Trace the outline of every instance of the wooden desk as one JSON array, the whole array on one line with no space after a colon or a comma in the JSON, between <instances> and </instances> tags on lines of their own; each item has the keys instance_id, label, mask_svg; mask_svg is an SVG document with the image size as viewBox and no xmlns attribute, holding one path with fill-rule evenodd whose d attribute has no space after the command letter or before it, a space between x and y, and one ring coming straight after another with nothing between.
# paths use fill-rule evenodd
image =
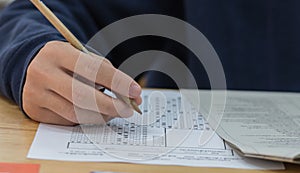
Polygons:
<instances>
[{"instance_id":1,"label":"wooden desk","mask_svg":"<svg viewBox=\"0 0 300 173\"><path fill-rule=\"evenodd\" d=\"M74 162L51 161L43 160L37 160L27 159L26 156L38 126L38 123L32 121L25 117L15 104L8 101L0 95L0 162L34 163L37 163L41 165L40 173L88 173L91 171L110 171L136 173L178 173L182 172L189 173L209 172L218 173L260 173L265 172L296 173L300 173L300 165L286 164L285 163L287 170L281 171L269 171L249 170L233 169L211 168L197 168L193 167L171 166L142 165L135 164L115 163L106 163L96 162L98 163Z\"/></svg>"}]
</instances>

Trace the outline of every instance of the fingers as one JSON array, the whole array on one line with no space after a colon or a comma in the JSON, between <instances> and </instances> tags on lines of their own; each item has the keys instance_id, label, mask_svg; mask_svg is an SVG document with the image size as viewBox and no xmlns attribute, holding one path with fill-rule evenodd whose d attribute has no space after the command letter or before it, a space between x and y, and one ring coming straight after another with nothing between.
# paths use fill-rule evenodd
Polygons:
<instances>
[{"instance_id":1,"label":"fingers","mask_svg":"<svg viewBox=\"0 0 300 173\"><path fill-rule=\"evenodd\" d=\"M45 123L60 125L74 125L76 124L72 122L65 119L61 116L48 109L42 108L35 104L28 102L24 102L23 107L24 110L27 115L32 119L38 122Z\"/></svg>"},{"instance_id":2,"label":"fingers","mask_svg":"<svg viewBox=\"0 0 300 173\"><path fill-rule=\"evenodd\" d=\"M79 108L75 106L70 102L52 91L47 91L48 93L47 92L48 97L47 100L49 100L44 106L44 108L51 110L57 114L64 117L66 119L71 122L78 124L105 124L109 119L107 115L100 114L100 113L80 108Z\"/></svg>"},{"instance_id":3,"label":"fingers","mask_svg":"<svg viewBox=\"0 0 300 173\"><path fill-rule=\"evenodd\" d=\"M36 68L30 68L33 66L38 66L39 64L35 62L28 67L26 79L23 89L22 98L23 105L22 106L25 113L32 119L39 122L52 124L65 125L73 125L75 124L67 120L61 116L47 109L41 107L46 101L47 103L47 96L43 86L43 81L42 83L39 77L45 77L41 74L46 74L43 72L38 72ZM44 98L42 100L38 99L40 98Z\"/></svg>"},{"instance_id":4,"label":"fingers","mask_svg":"<svg viewBox=\"0 0 300 173\"><path fill-rule=\"evenodd\" d=\"M117 69L113 67L113 65L106 59L102 57L83 53L77 50L70 45L63 43L52 45L58 48L53 50L57 51L57 53L70 58L62 58L57 60L62 69L63 68L73 72L87 79L105 87L119 94L129 97L134 98L138 97L141 93L141 87L129 76Z\"/></svg>"},{"instance_id":5,"label":"fingers","mask_svg":"<svg viewBox=\"0 0 300 173\"><path fill-rule=\"evenodd\" d=\"M90 81L96 81L97 84L104 86L110 89L114 92L125 96L129 96L135 100L137 104L141 104L142 98L140 97L141 89L139 85L131 78L122 72L114 68L108 60L92 55L83 54L67 43L53 41L44 46L28 66L27 70L25 83L23 89L23 110L33 119L40 122L63 125L72 125L82 123L86 124L93 123L101 124L106 122L115 117L130 117L133 113L133 109L120 100L113 98L99 91L92 86ZM78 78L73 78L73 74L77 75L86 80L81 82ZM80 55L85 57L80 57Z\"/></svg>"},{"instance_id":6,"label":"fingers","mask_svg":"<svg viewBox=\"0 0 300 173\"><path fill-rule=\"evenodd\" d=\"M43 108L39 108L35 114L32 114L33 117L30 117L34 120L43 123L54 124L58 125L62 125L71 126L76 125L76 123L69 121L63 118L63 117L48 109ZM44 116L39 116L39 115L43 115Z\"/></svg>"},{"instance_id":7,"label":"fingers","mask_svg":"<svg viewBox=\"0 0 300 173\"><path fill-rule=\"evenodd\" d=\"M33 119L39 122L54 124L63 125L87 124L104 124L113 118L106 115L102 115L96 112L91 111L79 108L75 106L70 102L62 97L53 92L48 90L42 93L44 94L35 95L34 99L28 99L30 97L26 97L27 99L24 99L24 104L23 108L26 113ZM32 93L27 90L26 92L27 94Z\"/></svg>"},{"instance_id":8,"label":"fingers","mask_svg":"<svg viewBox=\"0 0 300 173\"><path fill-rule=\"evenodd\" d=\"M60 76L50 79L51 86L51 90L63 97L73 104L79 108L101 113L102 114L109 115L113 117L128 117L133 115L133 110L121 100L113 98L99 91L94 88L79 81L74 79L63 71L58 71L55 76ZM64 81L63 83L59 81Z\"/></svg>"}]
</instances>

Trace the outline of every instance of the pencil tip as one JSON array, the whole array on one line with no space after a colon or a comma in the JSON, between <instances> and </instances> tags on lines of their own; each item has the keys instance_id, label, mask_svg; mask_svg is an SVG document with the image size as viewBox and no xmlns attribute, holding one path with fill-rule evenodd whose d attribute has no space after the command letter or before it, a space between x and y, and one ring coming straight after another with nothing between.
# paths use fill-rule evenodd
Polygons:
<instances>
[{"instance_id":1,"label":"pencil tip","mask_svg":"<svg viewBox=\"0 0 300 173\"><path fill-rule=\"evenodd\" d=\"M141 109L140 111L138 108L137 112L141 115L142 115Z\"/></svg>"}]
</instances>

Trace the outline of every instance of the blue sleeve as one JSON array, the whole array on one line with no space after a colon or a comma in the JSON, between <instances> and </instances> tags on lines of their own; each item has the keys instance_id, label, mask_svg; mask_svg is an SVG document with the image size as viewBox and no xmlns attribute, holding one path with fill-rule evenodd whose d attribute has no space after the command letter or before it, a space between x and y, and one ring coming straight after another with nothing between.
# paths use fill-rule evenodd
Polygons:
<instances>
[{"instance_id":1,"label":"blue sleeve","mask_svg":"<svg viewBox=\"0 0 300 173\"><path fill-rule=\"evenodd\" d=\"M0 39L1 37L0 46L0 92L5 96L9 98L18 104L22 109L22 91L25 80L27 67L33 58L46 43L52 40L65 40L58 32L41 14L31 3L29 0L16 0L2 11L0 17ZM52 10L81 42L87 42L90 37L97 31L97 28L86 8L83 3L83 1L77 0L44 0L43 2Z\"/></svg>"}]
</instances>

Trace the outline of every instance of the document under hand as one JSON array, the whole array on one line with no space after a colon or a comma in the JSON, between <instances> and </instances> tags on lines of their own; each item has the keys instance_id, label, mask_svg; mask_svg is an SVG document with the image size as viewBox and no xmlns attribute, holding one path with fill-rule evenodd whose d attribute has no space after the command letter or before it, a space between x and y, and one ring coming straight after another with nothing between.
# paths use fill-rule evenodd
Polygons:
<instances>
[{"instance_id":1,"label":"document under hand","mask_svg":"<svg viewBox=\"0 0 300 173\"><path fill-rule=\"evenodd\" d=\"M284 168L282 163L242 157L240 156L217 135L207 123L199 112L190 103L178 90L142 90L143 103L140 107L143 112L142 116L136 114L132 117L127 119L119 118L112 120L106 125L82 125L73 127L69 127L41 124L40 125L28 155L29 158L41 159L77 161L122 162L145 164L170 165L216 167L253 169L282 169ZM209 140L203 145L198 144L199 139L204 132L210 132L212 135Z\"/></svg>"}]
</instances>

